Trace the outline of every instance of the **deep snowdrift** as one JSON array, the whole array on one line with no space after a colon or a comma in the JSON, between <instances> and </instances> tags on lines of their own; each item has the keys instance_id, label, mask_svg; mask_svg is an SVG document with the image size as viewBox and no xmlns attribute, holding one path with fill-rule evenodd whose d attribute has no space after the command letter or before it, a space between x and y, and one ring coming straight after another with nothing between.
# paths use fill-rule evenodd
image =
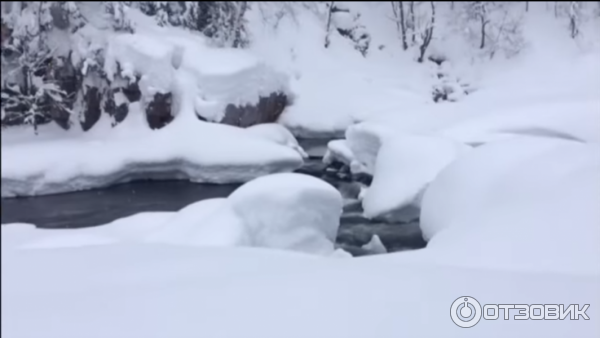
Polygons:
<instances>
[{"instance_id":1,"label":"deep snowdrift","mask_svg":"<svg viewBox=\"0 0 600 338\"><path fill-rule=\"evenodd\" d=\"M345 338L373 337L392 338L405 335L413 337L573 337L590 338L598 336L599 278L595 276L582 276L491 271L445 267L432 262L415 264L402 253L358 259L329 259L284 252L253 249L202 249L159 245L137 244L55 250L12 251L2 247L2 300L3 316L2 335L8 337L38 337L41 331L47 336L64 338L97 337L127 338L132 337L237 337L292 338L320 337ZM466 295L472 295L482 303L563 304L591 304L587 313L591 320L529 321L504 320L481 321L473 328L461 329L452 322L448 311L454 299Z\"/></svg>"},{"instance_id":2,"label":"deep snowdrift","mask_svg":"<svg viewBox=\"0 0 600 338\"><path fill-rule=\"evenodd\" d=\"M496 142L481 147L461 157L441 172L426 191L422 202L421 225L424 237L431 240L426 251L437 253L440 261L458 265L474 266L484 268L492 263L496 268L521 269L527 271L552 271L600 274L600 166L600 145L538 137L519 137L511 140Z\"/></svg>"},{"instance_id":3,"label":"deep snowdrift","mask_svg":"<svg viewBox=\"0 0 600 338\"><path fill-rule=\"evenodd\" d=\"M399 135L386 138L379 150L376 160L373 180L362 201L365 216L372 218L383 218L395 221L408 222L419 217L420 196L430 182L435 178L437 174L458 157L469 150L469 147L449 139L432 136Z\"/></svg>"},{"instance_id":4,"label":"deep snowdrift","mask_svg":"<svg viewBox=\"0 0 600 338\"><path fill-rule=\"evenodd\" d=\"M249 236L242 219L236 216L226 198L215 198L197 202L187 206L172 215L173 216L163 222L157 231L151 232L149 236L139 238L143 241L158 243L166 243L180 245L223 247L248 246L250 242Z\"/></svg>"}]
</instances>

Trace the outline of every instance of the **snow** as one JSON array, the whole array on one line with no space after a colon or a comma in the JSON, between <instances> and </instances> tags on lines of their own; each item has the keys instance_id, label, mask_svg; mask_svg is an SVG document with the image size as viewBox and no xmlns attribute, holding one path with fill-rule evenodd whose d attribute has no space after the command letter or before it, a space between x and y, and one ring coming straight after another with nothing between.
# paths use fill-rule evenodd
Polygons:
<instances>
[{"instance_id":1,"label":"snow","mask_svg":"<svg viewBox=\"0 0 600 338\"><path fill-rule=\"evenodd\" d=\"M319 179L307 175L286 173L263 176L245 184L232 193L228 198L235 213L244 223L252 239L252 246L285 249L320 254L331 254L334 250L334 245L343 205L342 196L334 187Z\"/></svg>"},{"instance_id":2,"label":"snow","mask_svg":"<svg viewBox=\"0 0 600 338\"><path fill-rule=\"evenodd\" d=\"M384 138L393 134L393 130L381 124L375 123L367 123L360 123L350 126L346 131L346 142L354 157L369 174L373 174L378 153Z\"/></svg>"},{"instance_id":3,"label":"snow","mask_svg":"<svg viewBox=\"0 0 600 338\"><path fill-rule=\"evenodd\" d=\"M299 5L293 8L294 13L277 21L277 30L263 20L264 16L276 11L276 6L251 11L248 16L249 28L253 33L254 40L250 48L253 52L265 59L268 64L289 75L291 91L297 95L293 105L286 109L279 121L291 129L295 135L305 137L341 135L348 126L361 119L384 112L403 110L429 101L429 80L426 69L415 65L410 55L402 51L396 39L395 24L390 20L381 20L389 15L388 3L348 3L348 7L355 13L361 12L360 23L364 23L372 38L368 57L364 58L349 39L342 37L332 28L330 48L323 49L325 20ZM318 9L324 12L323 4L314 4ZM382 44L387 47L382 50L376 48Z\"/></svg>"},{"instance_id":4,"label":"snow","mask_svg":"<svg viewBox=\"0 0 600 338\"><path fill-rule=\"evenodd\" d=\"M162 85L173 86L178 107L176 120L164 129L149 132L137 105L123 123L112 129L105 118L88 133L57 131L45 126L35 140L18 128L2 131L2 196L38 194L99 187L136 178L183 178L201 182L249 182L228 198L197 202L176 213L144 213L91 229L46 231L19 224L2 225L2 335L10 337L113 337L362 337L599 337L600 293L600 203L599 74L597 32L590 30L574 43L564 32L566 21L545 18L532 1L525 32L531 45L513 60L476 60L459 40L447 39L455 29L439 29L430 52L450 58L441 66L414 63L412 51L402 52L387 3L345 3L373 38L366 58L354 50L353 43L333 32L329 49L324 49L323 21L303 4L277 22L277 30L264 23L264 11L252 10L248 18L253 41L249 51L209 49L202 37L149 24L134 16L141 39L108 37L113 46L131 51L116 54L130 72L159 63L170 65ZM342 207L340 192L316 178L291 174L262 175L295 169L303 162L288 134L272 125L251 131L197 121L196 114L218 121L226 104L247 104L275 91L289 92L295 97L279 122L299 136L347 136L328 145L330 157L349 162L353 170L374 174L373 186L360 192L364 203L373 214L407 204L421 207L420 224L429 243L426 249L349 259L347 253L333 246ZM456 297L471 295L484 304L590 304L588 321L482 321L468 331L453 324L447 310ZM432 103L431 88L467 83L474 93L450 95L458 102ZM382 241L375 235L365 249L383 253ZM277 6L294 6L284 3L261 7L277 18ZM462 144L478 146L463 155ZM136 57L141 49L149 53L147 58ZM439 71L447 80L435 78Z\"/></svg>"},{"instance_id":5,"label":"snow","mask_svg":"<svg viewBox=\"0 0 600 338\"><path fill-rule=\"evenodd\" d=\"M304 150L298 143L298 142L291 132L285 127L279 124L273 123L263 123L246 128L247 131L261 138L272 141L276 143L290 148L295 150L304 158L308 158L308 154Z\"/></svg>"},{"instance_id":6,"label":"snow","mask_svg":"<svg viewBox=\"0 0 600 338\"><path fill-rule=\"evenodd\" d=\"M235 216L226 198L215 198L197 202L187 206L176 213L170 218L156 231L147 236L144 240L153 243L165 243L183 245L225 247L244 246L249 244L248 234L242 220Z\"/></svg>"},{"instance_id":7,"label":"snow","mask_svg":"<svg viewBox=\"0 0 600 338\"><path fill-rule=\"evenodd\" d=\"M106 50L104 70L110 80L115 77L118 64L122 70L121 75L130 79L141 74L140 88L147 102L155 92L173 91L174 122L160 130L150 131L144 118L143 105L132 103L126 120L114 128L109 127L108 117L103 114L100 121L87 133L83 133L77 125L67 132L60 130L54 125L42 126L37 137L23 126L2 131L2 197L38 195L96 188L137 179L189 179L193 181L214 183L243 182L266 174L297 169L302 163L302 158L293 151L226 126L203 123L196 118L196 114L218 120L222 117L228 104L239 105L256 104L261 96L265 97L276 92L289 94L287 75L276 71L250 52L241 50L222 50L209 47L204 38L179 29L158 27L136 9L131 14L137 28L136 34L109 33L102 30L101 23L87 26L83 33L77 33L74 43L81 43L77 52L82 59L92 50L100 48L106 43ZM89 37L97 38L90 44ZM177 70L172 64L179 64Z\"/></svg>"},{"instance_id":8,"label":"snow","mask_svg":"<svg viewBox=\"0 0 600 338\"><path fill-rule=\"evenodd\" d=\"M382 254L387 253L387 249L386 248L381 241L381 240L378 235L373 235L370 241L362 246L362 250L363 249L370 253L375 254Z\"/></svg>"},{"instance_id":9,"label":"snow","mask_svg":"<svg viewBox=\"0 0 600 338\"><path fill-rule=\"evenodd\" d=\"M13 241L2 244L23 249L60 248L121 243L156 243L200 247L254 247L296 251L318 255L331 255L334 251L334 246L342 210L342 196L334 187L314 177L301 174L273 174L250 181L239 188L227 198L214 198L193 203L176 212L152 212L140 213L114 221L108 224L95 227L73 230L36 231L27 227L28 231L17 231L17 226L13 225L5 232ZM21 237L21 233L30 236Z\"/></svg>"},{"instance_id":10,"label":"snow","mask_svg":"<svg viewBox=\"0 0 600 338\"><path fill-rule=\"evenodd\" d=\"M2 298L3 316L2 335L8 337L37 337L40 332L52 337L161 337L175 335L179 337L304 337L397 337L403 335L430 337L530 337L534 336L591 338L598 335L598 276L585 276L515 272L487 271L440 266L433 263L415 264L400 254L382 255L358 259L330 259L285 252L250 249L204 249L144 244L50 250L9 251L2 247L2 265L3 277ZM448 309L456 298L464 294L474 296L480 303L567 304L592 304L587 312L590 320L570 321L481 321L471 329L461 329L451 322Z\"/></svg>"},{"instance_id":11,"label":"snow","mask_svg":"<svg viewBox=\"0 0 600 338\"><path fill-rule=\"evenodd\" d=\"M239 128L193 121L189 124L175 122L158 131L153 131L132 121L136 117L130 115L126 122L102 134L89 133L72 136L56 129L57 137L50 140L32 140L28 142L10 142L11 133L19 134L27 133L21 128L13 128L2 132L2 197L38 195L96 188L142 178L162 179L167 178L187 179L198 182L222 183L247 181L256 177L279 171L291 171L301 166L303 160L296 151L251 136Z\"/></svg>"},{"instance_id":12,"label":"snow","mask_svg":"<svg viewBox=\"0 0 600 338\"><path fill-rule=\"evenodd\" d=\"M340 162L349 166L351 165L351 163L356 161L353 154L348 145L346 140L333 140L328 142L326 151L323 157L323 163L330 164L336 162Z\"/></svg>"},{"instance_id":13,"label":"snow","mask_svg":"<svg viewBox=\"0 0 600 338\"><path fill-rule=\"evenodd\" d=\"M419 217L418 198L428 185L436 176L441 171L450 163L467 151L469 147L452 140L433 136L401 135L385 138L377 156L373 180L362 201L365 216L371 218L382 218L397 221L409 222Z\"/></svg>"},{"instance_id":14,"label":"snow","mask_svg":"<svg viewBox=\"0 0 600 338\"><path fill-rule=\"evenodd\" d=\"M430 240L427 250L436 253L440 261L465 266L483 268L491 264L498 269L518 269L529 271L600 274L600 247L597 242L600 237L600 193L600 145L540 137L516 137L512 139L492 143L482 146L458 159L439 174L426 191L423 198L420 222L425 240Z\"/></svg>"},{"instance_id":15,"label":"snow","mask_svg":"<svg viewBox=\"0 0 600 338\"><path fill-rule=\"evenodd\" d=\"M600 142L600 135L598 131L600 127L600 116L599 111L600 105L597 100L586 100L551 105L543 104L532 105L517 109L497 111L482 117L469 119L464 122L451 126L441 133L466 143L479 144L488 142L496 138L513 134L523 134L558 137L566 139L578 140L584 142Z\"/></svg>"}]
</instances>

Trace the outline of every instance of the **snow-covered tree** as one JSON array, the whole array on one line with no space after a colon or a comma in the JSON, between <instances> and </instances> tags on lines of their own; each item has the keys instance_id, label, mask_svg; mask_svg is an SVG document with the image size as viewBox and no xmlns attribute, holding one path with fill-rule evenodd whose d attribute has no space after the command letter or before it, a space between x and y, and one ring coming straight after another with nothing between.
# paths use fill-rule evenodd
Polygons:
<instances>
[{"instance_id":1,"label":"snow-covered tree","mask_svg":"<svg viewBox=\"0 0 600 338\"><path fill-rule=\"evenodd\" d=\"M248 2L232 2L224 1L222 2L185 2L185 9L182 16L182 23L184 27L201 32L212 40L217 46L242 47L246 46L248 42L248 38L245 26L246 25L245 14L249 6Z\"/></svg>"},{"instance_id":2,"label":"snow-covered tree","mask_svg":"<svg viewBox=\"0 0 600 338\"><path fill-rule=\"evenodd\" d=\"M575 39L579 33L579 29L581 18L581 6L580 2L569 2L568 12L569 22L569 29L571 38Z\"/></svg>"},{"instance_id":3,"label":"snow-covered tree","mask_svg":"<svg viewBox=\"0 0 600 338\"><path fill-rule=\"evenodd\" d=\"M423 62L425 57L426 51L430 44L432 39L435 25L436 12L435 8L435 4L432 0L431 2L429 2L431 10L429 14L429 21L422 25L419 43L419 56L417 61L421 63Z\"/></svg>"},{"instance_id":4,"label":"snow-covered tree","mask_svg":"<svg viewBox=\"0 0 600 338\"><path fill-rule=\"evenodd\" d=\"M153 1L142 1L138 2L132 2L130 6L135 6L141 10L146 15L154 17L157 23L161 26L171 25L172 26L181 26L183 23L183 13L185 9L185 2Z\"/></svg>"},{"instance_id":5,"label":"snow-covered tree","mask_svg":"<svg viewBox=\"0 0 600 338\"><path fill-rule=\"evenodd\" d=\"M524 12L523 8L512 3L506 2L465 2L460 4L460 10L457 19L462 31L466 32L466 38L473 43L474 47L478 48L482 56L492 58L499 52L503 52L506 57L510 57L516 55L524 47L525 43L522 32L522 15Z\"/></svg>"},{"instance_id":6,"label":"snow-covered tree","mask_svg":"<svg viewBox=\"0 0 600 338\"><path fill-rule=\"evenodd\" d=\"M120 32L126 32L133 33L135 29L132 22L128 17L129 6L123 2L114 2L104 2L104 6L105 10L109 17L112 22L113 30Z\"/></svg>"},{"instance_id":7,"label":"snow-covered tree","mask_svg":"<svg viewBox=\"0 0 600 338\"><path fill-rule=\"evenodd\" d=\"M364 56L366 56L370 45L371 39L370 35L367 31L365 26L360 23L360 13L354 13L347 7L344 4L332 2L329 9L328 24L330 30L336 29L340 35L353 41L354 47L357 50ZM328 36L326 42L326 48L329 44Z\"/></svg>"},{"instance_id":8,"label":"snow-covered tree","mask_svg":"<svg viewBox=\"0 0 600 338\"><path fill-rule=\"evenodd\" d=\"M86 21L82 15L79 8L77 2L63 1L58 2L53 2L50 8L50 13L52 17L53 26L62 30L69 30L72 34L85 25Z\"/></svg>"},{"instance_id":9,"label":"snow-covered tree","mask_svg":"<svg viewBox=\"0 0 600 338\"><path fill-rule=\"evenodd\" d=\"M61 6L65 3L47 2L22 2L11 13L16 15L2 16L2 24L11 30L10 37L2 45L2 101L1 105L3 121L9 123L18 121L33 125L36 130L38 124L49 121L53 116L69 110L66 104L68 94L60 88L54 76L56 61L53 54L54 50L47 45L47 34L53 27L52 7Z\"/></svg>"},{"instance_id":10,"label":"snow-covered tree","mask_svg":"<svg viewBox=\"0 0 600 338\"><path fill-rule=\"evenodd\" d=\"M401 34L403 50L408 50L407 37L407 26L405 17L404 2L400 1L401 2L391 2L392 10L397 29Z\"/></svg>"},{"instance_id":11,"label":"snow-covered tree","mask_svg":"<svg viewBox=\"0 0 600 338\"><path fill-rule=\"evenodd\" d=\"M327 4L327 10L326 29L326 33L324 47L328 49L330 42L330 37L332 22L334 6L335 3L336 2L332 1Z\"/></svg>"}]
</instances>

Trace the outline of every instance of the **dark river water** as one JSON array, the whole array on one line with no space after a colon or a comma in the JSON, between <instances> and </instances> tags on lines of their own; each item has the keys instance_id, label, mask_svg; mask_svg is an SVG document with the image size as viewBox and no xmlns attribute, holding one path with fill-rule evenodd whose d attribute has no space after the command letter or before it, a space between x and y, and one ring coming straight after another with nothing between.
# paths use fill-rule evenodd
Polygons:
<instances>
[{"instance_id":1,"label":"dark river water","mask_svg":"<svg viewBox=\"0 0 600 338\"><path fill-rule=\"evenodd\" d=\"M40 228L57 229L90 227L109 223L116 219L126 217L140 212L155 211L176 211L194 202L211 198L226 197L241 185L227 184L222 185L193 183L188 181L138 181L101 189L34 197L1 199L1 223L31 223ZM337 244L355 255L365 254L361 248L376 233L389 251L396 251L421 248L426 244L422 238L418 223L392 224L373 221L363 218L360 203L354 199L357 192L356 183L341 180L332 175L325 174L324 166L318 158L307 161L306 165L297 171L322 178L336 187L345 198L346 206L340 221Z\"/></svg>"}]
</instances>

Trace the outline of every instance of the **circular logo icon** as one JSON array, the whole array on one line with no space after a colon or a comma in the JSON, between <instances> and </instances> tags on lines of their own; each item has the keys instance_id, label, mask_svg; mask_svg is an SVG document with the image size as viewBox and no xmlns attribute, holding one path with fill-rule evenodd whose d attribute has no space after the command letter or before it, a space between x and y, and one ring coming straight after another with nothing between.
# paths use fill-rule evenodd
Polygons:
<instances>
[{"instance_id":1,"label":"circular logo icon","mask_svg":"<svg viewBox=\"0 0 600 338\"><path fill-rule=\"evenodd\" d=\"M480 303L472 297L467 296L463 296L458 298L452 303L451 310L451 318L454 323L460 327L465 328L469 328L474 326L478 323L482 316L482 311Z\"/></svg>"}]
</instances>

